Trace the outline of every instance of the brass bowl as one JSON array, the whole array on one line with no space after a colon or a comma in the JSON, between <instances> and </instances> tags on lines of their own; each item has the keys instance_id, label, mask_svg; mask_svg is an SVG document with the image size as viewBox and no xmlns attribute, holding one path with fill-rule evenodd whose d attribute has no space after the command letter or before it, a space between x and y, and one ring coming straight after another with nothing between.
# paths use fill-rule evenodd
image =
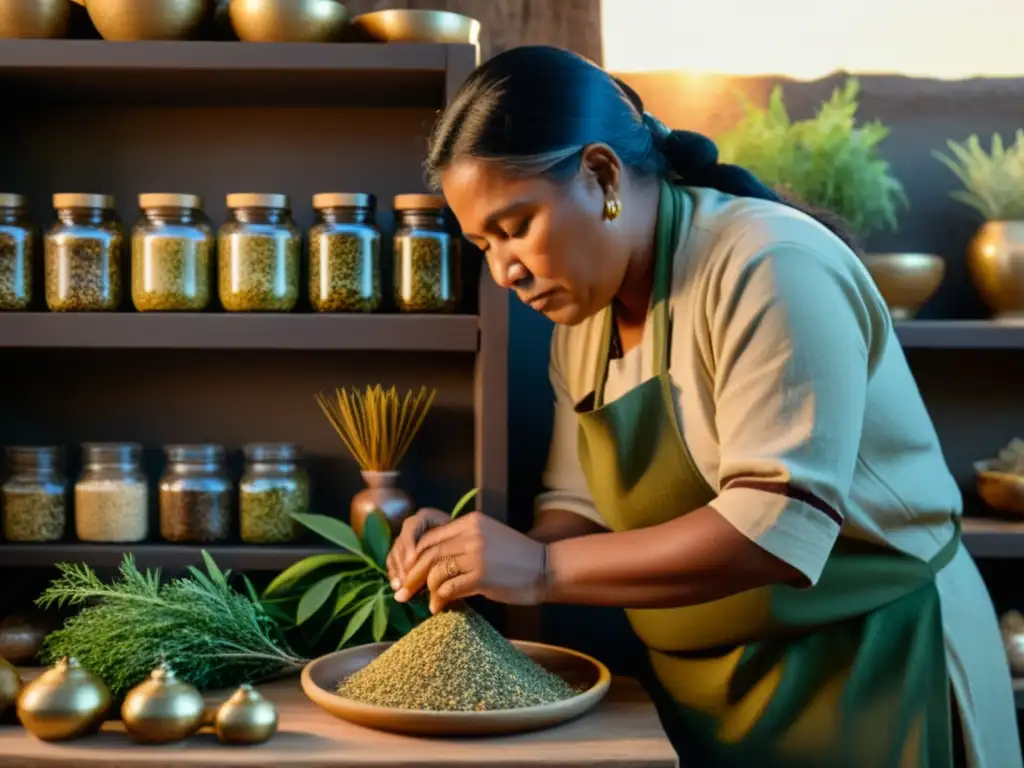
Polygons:
<instances>
[{"instance_id":1,"label":"brass bowl","mask_svg":"<svg viewBox=\"0 0 1024 768\"><path fill-rule=\"evenodd\" d=\"M71 0L8 0L8 2L0 2L0 38L34 38L38 39L63 37L66 33L71 9Z\"/></svg>"},{"instance_id":2,"label":"brass bowl","mask_svg":"<svg viewBox=\"0 0 1024 768\"><path fill-rule=\"evenodd\" d=\"M937 255L920 253L881 253L865 255L864 262L887 304L893 319L906 320L912 318L923 305L935 294L945 275L945 261Z\"/></svg>"},{"instance_id":3,"label":"brass bowl","mask_svg":"<svg viewBox=\"0 0 1024 768\"><path fill-rule=\"evenodd\" d=\"M397 9L377 11L360 15L353 19L353 25L369 39L382 42L419 42L479 44L481 25L479 21L470 17L447 11Z\"/></svg>"},{"instance_id":4,"label":"brass bowl","mask_svg":"<svg viewBox=\"0 0 1024 768\"><path fill-rule=\"evenodd\" d=\"M988 506L998 511L1014 515L1024 516L1024 476L995 469L998 465L994 459L975 463L976 481L976 488L979 495Z\"/></svg>"},{"instance_id":5,"label":"brass bowl","mask_svg":"<svg viewBox=\"0 0 1024 768\"><path fill-rule=\"evenodd\" d=\"M340 39L350 20L350 15L345 6L336 0L230 0L229 12L232 26L240 39L247 42L333 42Z\"/></svg>"},{"instance_id":6,"label":"brass bowl","mask_svg":"<svg viewBox=\"0 0 1024 768\"><path fill-rule=\"evenodd\" d=\"M201 27L211 7L211 0L146 0L145 4L137 0L74 0L86 8L91 21L105 41L184 40L194 37Z\"/></svg>"},{"instance_id":7,"label":"brass bowl","mask_svg":"<svg viewBox=\"0 0 1024 768\"><path fill-rule=\"evenodd\" d=\"M332 653L310 662L301 672L301 685L307 697L330 714L361 726L389 732L427 736L457 736L511 734L548 728L578 717L595 707L605 697L612 678L606 666L590 656L568 649L533 642L513 641L514 645L543 667L565 679L583 692L569 699L551 704L515 709L478 712L450 712L406 710L363 704L335 694L338 683L366 666L393 644L388 642L364 645Z\"/></svg>"},{"instance_id":8,"label":"brass bowl","mask_svg":"<svg viewBox=\"0 0 1024 768\"><path fill-rule=\"evenodd\" d=\"M1019 321L1024 319L1024 221L990 221L981 226L968 245L967 256L969 270L974 284L997 320Z\"/></svg>"}]
</instances>

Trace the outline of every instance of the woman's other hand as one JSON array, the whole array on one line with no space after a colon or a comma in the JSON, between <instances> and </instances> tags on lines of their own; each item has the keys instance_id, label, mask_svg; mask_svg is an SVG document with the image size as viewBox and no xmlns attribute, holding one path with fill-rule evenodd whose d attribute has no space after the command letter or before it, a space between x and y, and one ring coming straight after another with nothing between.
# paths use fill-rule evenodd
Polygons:
<instances>
[{"instance_id":1,"label":"woman's other hand","mask_svg":"<svg viewBox=\"0 0 1024 768\"><path fill-rule=\"evenodd\" d=\"M430 611L437 614L448 603L476 595L507 604L536 605L544 601L546 580L546 545L478 512L474 512L428 530L417 538L413 553L413 563L407 569L395 599L404 603L425 586L430 592Z\"/></svg>"},{"instance_id":2,"label":"woman's other hand","mask_svg":"<svg viewBox=\"0 0 1024 768\"><path fill-rule=\"evenodd\" d=\"M386 563L392 588L398 590L404 582L408 571L415 561L415 552L417 543L426 532L448 522L450 518L444 511L434 508L422 508L404 521L399 535L394 542L388 555Z\"/></svg>"}]
</instances>

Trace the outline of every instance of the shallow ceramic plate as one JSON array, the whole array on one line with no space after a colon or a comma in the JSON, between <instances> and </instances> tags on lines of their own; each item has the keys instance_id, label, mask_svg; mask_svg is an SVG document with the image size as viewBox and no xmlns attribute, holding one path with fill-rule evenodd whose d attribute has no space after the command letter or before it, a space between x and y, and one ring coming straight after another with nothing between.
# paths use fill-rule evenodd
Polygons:
<instances>
[{"instance_id":1,"label":"shallow ceramic plate","mask_svg":"<svg viewBox=\"0 0 1024 768\"><path fill-rule=\"evenodd\" d=\"M307 697L332 715L359 725L379 730L418 735L451 736L507 734L542 729L563 723L584 714L600 702L610 686L610 674L605 665L590 656L568 649L538 643L512 641L519 649L543 667L558 675L583 692L569 699L555 703L518 709L477 712L442 712L396 709L364 704L335 694L338 683L369 664L389 647L391 643L368 644L326 655L309 663L301 673L301 685Z\"/></svg>"}]
</instances>

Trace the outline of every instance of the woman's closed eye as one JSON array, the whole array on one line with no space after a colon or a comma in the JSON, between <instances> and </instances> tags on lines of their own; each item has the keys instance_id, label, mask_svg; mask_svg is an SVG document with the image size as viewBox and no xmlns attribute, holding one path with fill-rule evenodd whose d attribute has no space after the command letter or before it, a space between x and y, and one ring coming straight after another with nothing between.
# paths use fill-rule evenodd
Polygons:
<instances>
[{"instance_id":1,"label":"woman's closed eye","mask_svg":"<svg viewBox=\"0 0 1024 768\"><path fill-rule=\"evenodd\" d=\"M515 227L509 237L513 239L520 239L524 237L528 234L533 217L532 216L524 219Z\"/></svg>"}]
</instances>

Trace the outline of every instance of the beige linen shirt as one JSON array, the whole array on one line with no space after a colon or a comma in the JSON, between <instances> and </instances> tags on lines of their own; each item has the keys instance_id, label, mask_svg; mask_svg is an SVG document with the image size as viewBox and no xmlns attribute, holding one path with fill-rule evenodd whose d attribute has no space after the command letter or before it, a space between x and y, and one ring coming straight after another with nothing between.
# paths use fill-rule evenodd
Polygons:
<instances>
[{"instance_id":1,"label":"beige linen shirt","mask_svg":"<svg viewBox=\"0 0 1024 768\"><path fill-rule=\"evenodd\" d=\"M681 241L675 254L670 304L672 330L669 365L680 429L699 470L718 496L710 503L738 531L816 582L839 535L883 543L925 560L932 558L954 531L950 517L961 513L961 494L945 463L939 441L893 328L884 300L858 257L816 221L786 206L705 189L689 189ZM950 670L974 766L1021 767L1010 679L990 598L972 560L963 549L939 577ZM552 444L537 509L562 508L603 524L593 503L577 455L578 424L574 406L592 392L602 330L599 316L573 327L556 326L551 345L550 375L556 402ZM606 401L610 402L652 376L652 328L649 322L638 346L609 364Z\"/></svg>"}]
</instances>

